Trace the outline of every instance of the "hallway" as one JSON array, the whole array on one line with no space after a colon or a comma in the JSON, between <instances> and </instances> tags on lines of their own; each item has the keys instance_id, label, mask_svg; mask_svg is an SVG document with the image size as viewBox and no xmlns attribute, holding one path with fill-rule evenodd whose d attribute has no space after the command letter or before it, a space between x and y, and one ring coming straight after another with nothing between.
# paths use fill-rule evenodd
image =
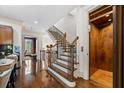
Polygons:
<instances>
[{"instance_id":1,"label":"hallway","mask_svg":"<svg viewBox=\"0 0 124 93\"><path fill-rule=\"evenodd\" d=\"M42 72L40 68L41 65L39 61L35 62L37 61L25 60L27 61L23 62L21 69L20 68L17 72L17 77L16 84L15 84L17 88L64 88L63 86L52 77L49 75L45 69L46 67L44 63L46 62L41 62L44 64ZM88 87L92 88L96 88L96 87L100 88L105 87L101 85L92 81L88 81L81 79L76 79L77 85L76 87L79 88L88 88Z\"/></svg>"},{"instance_id":2,"label":"hallway","mask_svg":"<svg viewBox=\"0 0 124 93\"><path fill-rule=\"evenodd\" d=\"M9 63L6 59L7 55L12 56L13 63L17 66L9 67L5 69L10 70L10 74L7 73L9 79L4 81L8 82L5 84L1 84L3 88L8 84L9 87L14 87L14 82L16 88L61 88L65 87L72 88L97 88L105 87L107 88L117 86L116 83L119 79L115 80L114 81L115 77L119 76L118 70L115 74L115 70L121 67L115 67L118 66L122 66L122 64L117 64L118 61L116 57L117 54L115 50L120 48L116 46L118 41L119 34L114 32L119 31L119 30L112 28L118 26L114 20L118 22L118 19L114 18L116 14L116 10L112 9L114 8L116 9L118 7L111 5L102 5L104 6L96 5L89 5L91 6L84 5L74 6L76 5L68 6L51 6L47 5L43 6L42 5L34 6L29 6L27 5L23 6L0 6L1 13L0 14L1 23L0 27L5 29L9 27L11 28L11 38L8 40L2 40L6 37L6 33L0 35L3 37L1 40L2 41L0 51L1 59L5 59L5 64ZM11 47L4 46L5 42L7 44L11 43ZM5 70L1 71L2 75L7 71ZM22 67L21 68L16 71L16 67ZM117 37L117 42L113 39ZM46 61L40 62L41 59ZM2 77L5 78L6 74ZM31 11L35 9L35 12ZM15 77L17 72L17 78ZM2 17L2 13L4 17L6 18ZM3 61L0 62L3 64ZM5 66L1 66L2 68ZM2 33L4 32L1 30ZM30 13L27 12L30 11ZM0 81L3 82L3 80Z\"/></svg>"}]
</instances>

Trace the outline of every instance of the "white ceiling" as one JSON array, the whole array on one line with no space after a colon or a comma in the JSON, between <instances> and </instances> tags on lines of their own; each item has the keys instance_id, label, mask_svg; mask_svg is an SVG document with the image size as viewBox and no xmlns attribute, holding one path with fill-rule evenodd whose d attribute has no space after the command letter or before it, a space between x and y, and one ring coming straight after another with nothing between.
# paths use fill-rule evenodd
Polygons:
<instances>
[{"instance_id":1,"label":"white ceiling","mask_svg":"<svg viewBox=\"0 0 124 93\"><path fill-rule=\"evenodd\" d=\"M6 5L1 5L0 8L0 16L8 17L14 19L21 21L22 21L26 24L30 25L33 29L34 28L38 29L47 28L54 24L58 21L77 6L73 5L8 5L10 6ZM35 25L34 21L38 21L37 25L36 23Z\"/></svg>"}]
</instances>

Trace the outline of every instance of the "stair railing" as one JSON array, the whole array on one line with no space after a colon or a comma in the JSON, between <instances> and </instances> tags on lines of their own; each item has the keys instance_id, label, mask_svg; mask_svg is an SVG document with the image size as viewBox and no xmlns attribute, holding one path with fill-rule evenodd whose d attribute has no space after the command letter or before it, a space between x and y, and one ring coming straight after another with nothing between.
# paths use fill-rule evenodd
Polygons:
<instances>
[{"instance_id":1,"label":"stair railing","mask_svg":"<svg viewBox=\"0 0 124 93\"><path fill-rule=\"evenodd\" d=\"M66 46L67 40L66 39L67 35L66 32L65 32L63 40L64 48L66 52Z\"/></svg>"},{"instance_id":2,"label":"stair railing","mask_svg":"<svg viewBox=\"0 0 124 93\"><path fill-rule=\"evenodd\" d=\"M56 51L53 50L54 47L58 45L56 44L52 45L51 43L50 45L45 46L47 47L47 51L48 57L47 55L48 59L47 57L48 61L48 66L51 67L52 63L54 63L56 61L57 57L56 55L58 55Z\"/></svg>"},{"instance_id":3,"label":"stair railing","mask_svg":"<svg viewBox=\"0 0 124 93\"><path fill-rule=\"evenodd\" d=\"M78 39L79 39L78 35L73 41L71 44L74 45L76 45Z\"/></svg>"},{"instance_id":4,"label":"stair railing","mask_svg":"<svg viewBox=\"0 0 124 93\"><path fill-rule=\"evenodd\" d=\"M63 45L64 50L65 52L69 51L70 55L70 57L68 61L69 61L68 64L69 62L68 66L69 70L68 70L70 74L67 75L69 75L68 78L69 80L73 80L74 78L73 74L74 76L75 67L74 69L75 59L76 50L77 40L79 39L78 35L72 42L72 43L69 44L68 42L68 48L67 45L66 35L67 37L66 33L65 33L62 39L58 40L57 40L56 44L52 45L51 43L51 45L47 45L47 49L48 53L47 51L48 55L48 66L51 67L52 61L52 56L53 58L52 53L53 53L52 50L53 52L52 48L57 47L57 59L59 54L58 52L59 44L62 45Z\"/></svg>"},{"instance_id":5,"label":"stair railing","mask_svg":"<svg viewBox=\"0 0 124 93\"><path fill-rule=\"evenodd\" d=\"M57 46L57 59L59 56L59 52L58 54L59 50L58 52L59 48L59 45L63 45L66 52L66 42L67 42L66 38L67 36L65 31L63 38L60 39L56 41L56 42L53 46L52 44L51 51L52 49L53 48Z\"/></svg>"},{"instance_id":6,"label":"stair railing","mask_svg":"<svg viewBox=\"0 0 124 93\"><path fill-rule=\"evenodd\" d=\"M73 41L70 45L69 43L68 49L70 50L68 50L70 54L68 66L68 68L70 68L69 72L71 76L70 77L69 79L72 80L74 80L74 75L75 67L74 66L76 59L75 60L76 56L75 53L76 55L76 50L77 40L79 39L78 35Z\"/></svg>"},{"instance_id":7,"label":"stair railing","mask_svg":"<svg viewBox=\"0 0 124 93\"><path fill-rule=\"evenodd\" d=\"M51 64L52 52L52 45L48 45L46 46L47 48L48 60L48 66L51 67L52 62Z\"/></svg>"},{"instance_id":8,"label":"stair railing","mask_svg":"<svg viewBox=\"0 0 124 93\"><path fill-rule=\"evenodd\" d=\"M62 39L58 40L61 44L63 44L64 49L66 52L66 46L67 42L66 37L67 39L67 33L65 32Z\"/></svg>"}]
</instances>

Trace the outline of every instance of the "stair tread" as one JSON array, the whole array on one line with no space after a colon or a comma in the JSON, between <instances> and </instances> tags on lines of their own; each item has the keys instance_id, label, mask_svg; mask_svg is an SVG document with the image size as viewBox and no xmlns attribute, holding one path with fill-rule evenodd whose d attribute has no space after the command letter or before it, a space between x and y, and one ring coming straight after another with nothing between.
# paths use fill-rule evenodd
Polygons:
<instances>
[{"instance_id":1,"label":"stair tread","mask_svg":"<svg viewBox=\"0 0 124 93\"><path fill-rule=\"evenodd\" d=\"M63 50L63 52L71 52L67 50L65 50L67 51ZM75 51L72 53L76 53L76 51Z\"/></svg>"},{"instance_id":2,"label":"stair tread","mask_svg":"<svg viewBox=\"0 0 124 93\"><path fill-rule=\"evenodd\" d=\"M66 73L69 73L70 69L63 67L55 63L54 63L51 65L57 68Z\"/></svg>"},{"instance_id":3,"label":"stair tread","mask_svg":"<svg viewBox=\"0 0 124 93\"><path fill-rule=\"evenodd\" d=\"M66 49L71 49L71 47L67 46L66 45ZM63 49L65 49L64 46ZM75 48L74 48L75 50L77 49Z\"/></svg>"},{"instance_id":4,"label":"stair tread","mask_svg":"<svg viewBox=\"0 0 124 93\"><path fill-rule=\"evenodd\" d=\"M69 80L64 77L52 69L53 68L48 67L48 72L54 77L61 83L64 85L66 85L68 87L75 87L76 86L76 82L71 80Z\"/></svg>"},{"instance_id":5,"label":"stair tread","mask_svg":"<svg viewBox=\"0 0 124 93\"><path fill-rule=\"evenodd\" d=\"M65 56L61 55L60 58L64 60L68 60L66 61L72 60L70 59L73 58L69 56ZM74 59L74 61L76 61L76 57L73 57Z\"/></svg>"},{"instance_id":6,"label":"stair tread","mask_svg":"<svg viewBox=\"0 0 124 93\"><path fill-rule=\"evenodd\" d=\"M61 54L59 55L64 56L71 57L71 55ZM74 57L76 57L75 55Z\"/></svg>"},{"instance_id":7,"label":"stair tread","mask_svg":"<svg viewBox=\"0 0 124 93\"><path fill-rule=\"evenodd\" d=\"M56 63L57 64L67 69L71 70L71 64L68 63L60 60L57 60ZM74 66L74 70L78 69L77 68L75 63ZM70 66L69 67L69 65L70 65Z\"/></svg>"},{"instance_id":8,"label":"stair tread","mask_svg":"<svg viewBox=\"0 0 124 93\"><path fill-rule=\"evenodd\" d=\"M66 62L62 60L58 59L57 58L56 63L60 63L66 65L70 65L70 62Z\"/></svg>"},{"instance_id":9,"label":"stair tread","mask_svg":"<svg viewBox=\"0 0 124 93\"><path fill-rule=\"evenodd\" d=\"M60 63L62 63L66 65L70 64L69 63L59 59L55 60Z\"/></svg>"},{"instance_id":10,"label":"stair tread","mask_svg":"<svg viewBox=\"0 0 124 93\"><path fill-rule=\"evenodd\" d=\"M69 66L58 62L55 64L62 66L62 67L67 69L70 70L71 70L71 66ZM74 65L74 71L77 70L77 69Z\"/></svg>"},{"instance_id":11,"label":"stair tread","mask_svg":"<svg viewBox=\"0 0 124 93\"><path fill-rule=\"evenodd\" d=\"M69 70L71 70L69 66L59 62L57 62L55 63Z\"/></svg>"},{"instance_id":12,"label":"stair tread","mask_svg":"<svg viewBox=\"0 0 124 93\"><path fill-rule=\"evenodd\" d=\"M62 76L67 79L69 79L67 78L71 76L71 74L70 73L66 73L58 68L53 66L51 66L51 68Z\"/></svg>"},{"instance_id":13,"label":"stair tread","mask_svg":"<svg viewBox=\"0 0 124 93\"><path fill-rule=\"evenodd\" d=\"M60 58L57 59L70 63L68 60ZM80 63L74 62L74 64L78 64Z\"/></svg>"}]
</instances>

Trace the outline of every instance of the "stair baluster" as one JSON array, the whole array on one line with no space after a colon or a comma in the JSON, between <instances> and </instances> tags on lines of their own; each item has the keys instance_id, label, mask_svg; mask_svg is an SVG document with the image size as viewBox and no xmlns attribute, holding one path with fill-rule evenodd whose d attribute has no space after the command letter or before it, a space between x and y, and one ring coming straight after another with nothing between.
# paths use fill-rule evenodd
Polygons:
<instances>
[{"instance_id":1,"label":"stair baluster","mask_svg":"<svg viewBox=\"0 0 124 93\"><path fill-rule=\"evenodd\" d=\"M70 63L69 61L70 65L68 65L70 69L70 73L71 75L69 79L72 81L74 80L74 76L73 78L74 72L74 45L69 45L69 50L67 51L70 51L70 58L69 56L70 61L69 59Z\"/></svg>"},{"instance_id":2,"label":"stair baluster","mask_svg":"<svg viewBox=\"0 0 124 93\"><path fill-rule=\"evenodd\" d=\"M48 57L48 66L51 67L51 57L52 53L51 55L52 51L52 50L50 45L47 45L47 49Z\"/></svg>"}]
</instances>

